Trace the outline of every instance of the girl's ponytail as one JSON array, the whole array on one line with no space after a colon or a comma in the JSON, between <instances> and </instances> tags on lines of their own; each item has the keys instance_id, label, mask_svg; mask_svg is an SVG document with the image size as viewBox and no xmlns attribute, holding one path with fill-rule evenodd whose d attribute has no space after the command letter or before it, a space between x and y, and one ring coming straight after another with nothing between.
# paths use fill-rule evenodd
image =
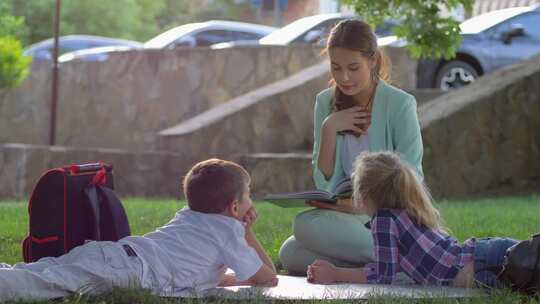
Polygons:
<instances>
[{"instance_id":1,"label":"girl's ponytail","mask_svg":"<svg viewBox=\"0 0 540 304\"><path fill-rule=\"evenodd\" d=\"M397 187L399 190L399 199L402 203L404 208L409 215L417 220L419 225L420 224L424 225L430 228L437 229L446 232L447 230L442 223L439 211L433 206L431 194L425 185L421 182L416 173L410 166L404 163L398 163L399 171L400 171L397 177Z\"/></svg>"}]
</instances>

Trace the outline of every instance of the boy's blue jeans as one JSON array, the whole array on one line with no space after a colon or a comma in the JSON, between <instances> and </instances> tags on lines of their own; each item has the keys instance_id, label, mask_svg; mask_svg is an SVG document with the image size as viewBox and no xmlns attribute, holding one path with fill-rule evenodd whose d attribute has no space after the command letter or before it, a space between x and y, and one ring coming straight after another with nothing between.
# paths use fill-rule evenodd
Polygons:
<instances>
[{"instance_id":1,"label":"boy's blue jeans","mask_svg":"<svg viewBox=\"0 0 540 304\"><path fill-rule=\"evenodd\" d=\"M503 284L497 278L496 274L490 271L482 270L488 267L493 267L502 266L507 249L519 242L515 239L498 237L494 238L489 237L485 238L477 239L474 255L475 280L480 287L503 288Z\"/></svg>"}]
</instances>

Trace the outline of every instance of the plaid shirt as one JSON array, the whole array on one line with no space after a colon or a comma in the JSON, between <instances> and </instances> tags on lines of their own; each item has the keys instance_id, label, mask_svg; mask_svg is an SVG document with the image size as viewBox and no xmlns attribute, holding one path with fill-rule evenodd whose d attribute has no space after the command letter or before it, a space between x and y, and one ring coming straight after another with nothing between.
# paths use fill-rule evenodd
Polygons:
<instances>
[{"instance_id":1,"label":"plaid shirt","mask_svg":"<svg viewBox=\"0 0 540 304\"><path fill-rule=\"evenodd\" d=\"M382 209L377 211L370 222L374 243L374 252L375 262L364 265L364 272L368 283L389 284L393 283L398 272L403 271L418 284L443 285L450 285L460 270L467 263L473 261L475 238L468 239L461 247L457 240L439 231L415 223L404 210L390 209Z\"/></svg>"}]
</instances>

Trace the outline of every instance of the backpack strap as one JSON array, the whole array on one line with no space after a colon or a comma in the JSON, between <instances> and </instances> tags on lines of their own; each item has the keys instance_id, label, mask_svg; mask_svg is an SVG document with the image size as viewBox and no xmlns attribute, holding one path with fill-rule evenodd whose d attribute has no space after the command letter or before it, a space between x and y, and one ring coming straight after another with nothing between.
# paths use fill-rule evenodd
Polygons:
<instances>
[{"instance_id":1,"label":"backpack strap","mask_svg":"<svg viewBox=\"0 0 540 304\"><path fill-rule=\"evenodd\" d=\"M102 163L91 163L93 164L79 165L73 165L69 168L72 172L76 172L95 171L95 174L92 179L90 183L84 190L86 197L86 201L89 205L89 209L91 210L91 220L93 227L92 236L93 240L101 241L101 219L100 202L96 188L100 187L106 183L106 175L107 173L105 165Z\"/></svg>"},{"instance_id":2,"label":"backpack strap","mask_svg":"<svg viewBox=\"0 0 540 304\"><path fill-rule=\"evenodd\" d=\"M98 241L101 240L101 236L100 225L101 221L100 216L100 206L98 197L96 189L96 186L90 186L83 189L87 199L85 201L89 204L89 208L91 211L91 221L93 225L93 239Z\"/></svg>"},{"instance_id":3,"label":"backpack strap","mask_svg":"<svg viewBox=\"0 0 540 304\"><path fill-rule=\"evenodd\" d=\"M130 229L128 220L124 209L120 200L115 192L111 189L107 187L103 186L96 186L95 188L98 192L103 198L102 203L106 206L101 206L109 211L113 219L112 224L112 229L114 236L119 239L130 235Z\"/></svg>"}]
</instances>

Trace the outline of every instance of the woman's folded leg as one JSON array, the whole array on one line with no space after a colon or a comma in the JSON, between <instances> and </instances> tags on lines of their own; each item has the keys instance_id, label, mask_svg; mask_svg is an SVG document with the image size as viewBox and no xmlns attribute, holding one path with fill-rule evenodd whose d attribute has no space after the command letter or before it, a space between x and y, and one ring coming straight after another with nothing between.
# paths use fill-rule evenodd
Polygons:
<instances>
[{"instance_id":1,"label":"woman's folded leg","mask_svg":"<svg viewBox=\"0 0 540 304\"><path fill-rule=\"evenodd\" d=\"M339 266L348 267L359 267L373 260L373 242L370 230L365 227L365 223L369 221L369 217L365 215L354 215L330 210L318 209L313 209L298 214L294 223L294 237L289 238L282 246L280 250L280 259L285 268L292 272L305 272L306 267L316 258L325 259Z\"/></svg>"},{"instance_id":2,"label":"woman's folded leg","mask_svg":"<svg viewBox=\"0 0 540 304\"><path fill-rule=\"evenodd\" d=\"M314 262L315 260L320 259L328 261L339 267L360 267L361 265L354 264L331 257L325 256L312 251L304 247L296 240L294 236L290 236L281 246L279 254L280 260L284 268L292 275L305 275L307 270L307 266Z\"/></svg>"}]
</instances>

